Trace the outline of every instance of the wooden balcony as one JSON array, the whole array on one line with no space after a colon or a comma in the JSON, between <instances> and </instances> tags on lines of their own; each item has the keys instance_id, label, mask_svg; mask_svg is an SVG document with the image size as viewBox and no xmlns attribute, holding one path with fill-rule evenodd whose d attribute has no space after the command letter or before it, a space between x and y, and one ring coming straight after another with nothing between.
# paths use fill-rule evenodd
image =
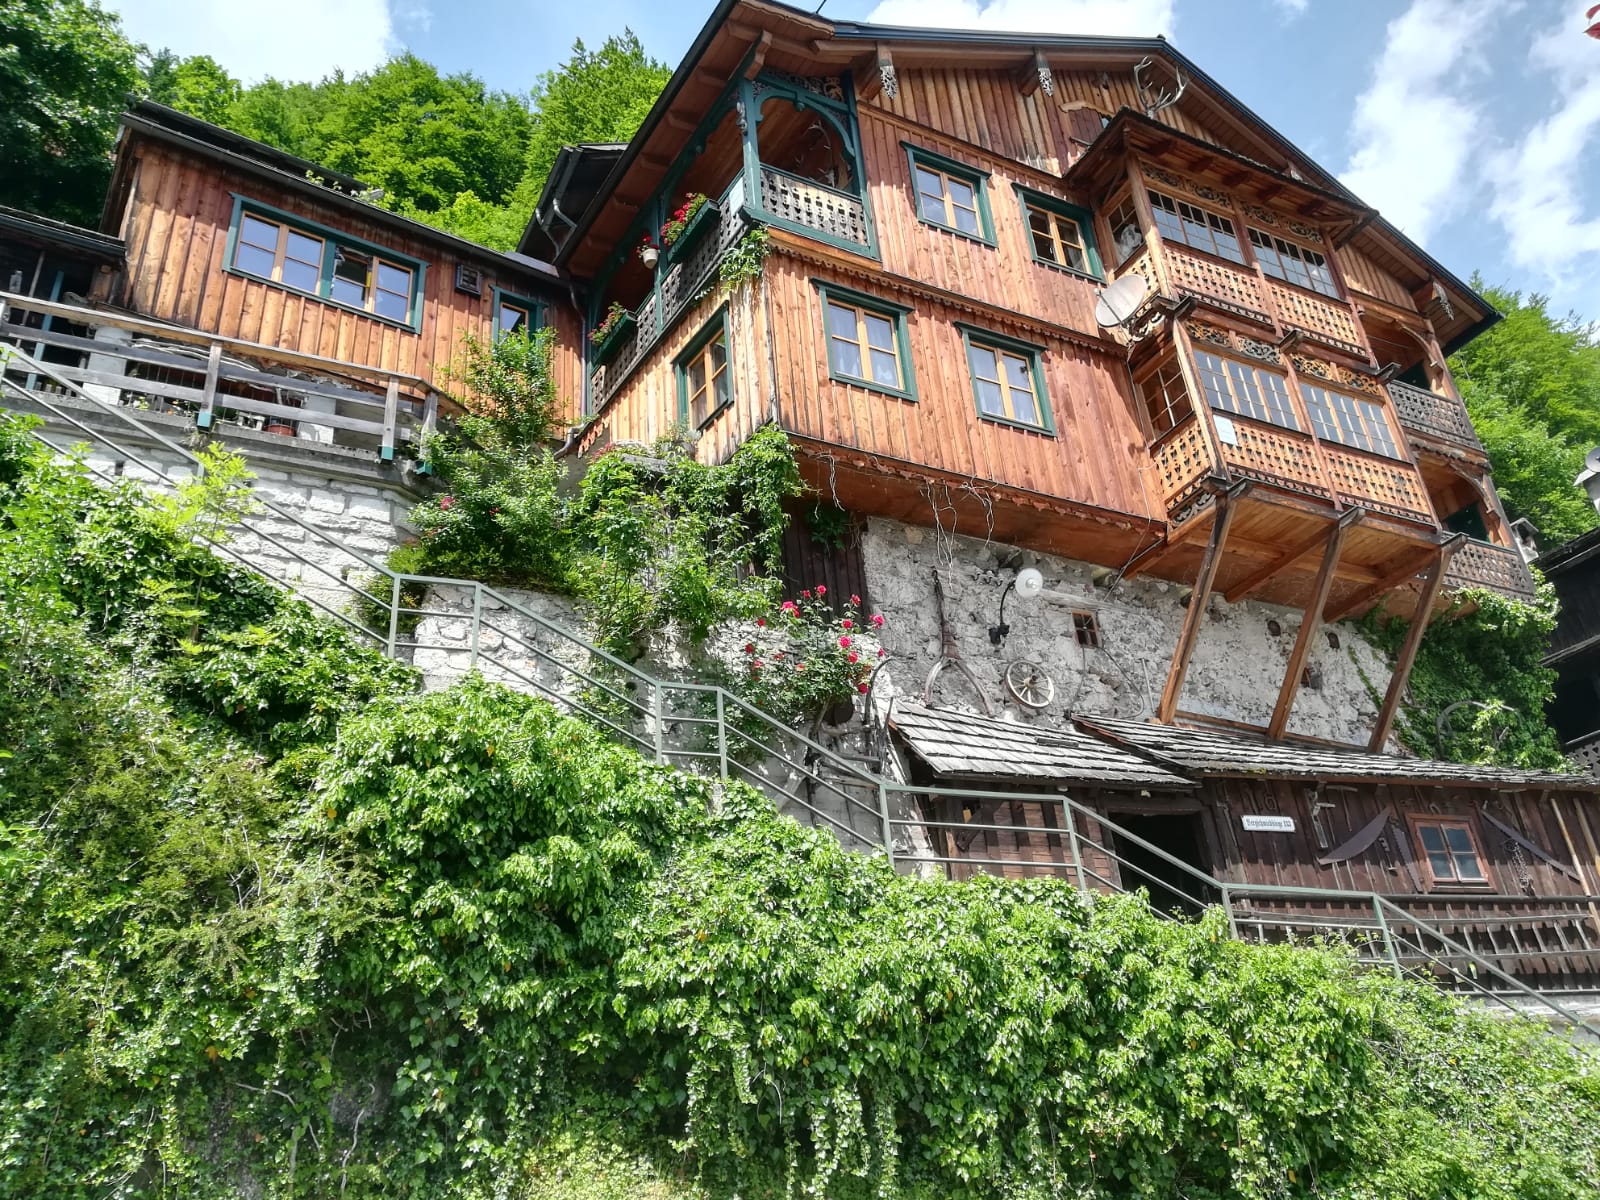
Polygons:
<instances>
[{"instance_id":1,"label":"wooden balcony","mask_svg":"<svg viewBox=\"0 0 1600 1200\"><path fill-rule=\"evenodd\" d=\"M1530 571L1520 555L1514 550L1478 540L1468 540L1453 556L1445 581L1446 587L1452 591L1470 587L1487 588L1519 600L1530 601L1535 597L1535 585Z\"/></svg>"},{"instance_id":2,"label":"wooden balcony","mask_svg":"<svg viewBox=\"0 0 1600 1200\"><path fill-rule=\"evenodd\" d=\"M831 241L864 250L871 246L870 227L864 201L849 193L792 174L778 168L763 164L760 169L760 205L767 215L778 221L818 232Z\"/></svg>"},{"instance_id":3,"label":"wooden balcony","mask_svg":"<svg viewBox=\"0 0 1600 1200\"><path fill-rule=\"evenodd\" d=\"M1161 242L1161 253L1172 291L1180 298L1187 296L1270 327L1273 323L1255 271L1219 258L1196 252L1179 243Z\"/></svg>"},{"instance_id":4,"label":"wooden balcony","mask_svg":"<svg viewBox=\"0 0 1600 1200\"><path fill-rule=\"evenodd\" d=\"M1476 434L1465 406L1460 400L1393 380L1387 386L1401 422L1408 434L1414 433L1483 453L1483 447Z\"/></svg>"},{"instance_id":5,"label":"wooden balcony","mask_svg":"<svg viewBox=\"0 0 1600 1200\"><path fill-rule=\"evenodd\" d=\"M1341 301L1325 298L1317 294L1273 280L1267 280L1271 303L1281 325L1287 329L1297 330L1314 340L1361 359L1367 359L1350 306Z\"/></svg>"}]
</instances>

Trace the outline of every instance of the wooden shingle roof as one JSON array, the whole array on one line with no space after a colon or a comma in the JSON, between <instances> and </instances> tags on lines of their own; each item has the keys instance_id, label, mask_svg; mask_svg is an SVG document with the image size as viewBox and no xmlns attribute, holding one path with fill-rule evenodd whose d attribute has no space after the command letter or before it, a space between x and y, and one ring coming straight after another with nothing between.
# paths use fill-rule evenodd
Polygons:
<instances>
[{"instance_id":1,"label":"wooden shingle roof","mask_svg":"<svg viewBox=\"0 0 1600 1200\"><path fill-rule=\"evenodd\" d=\"M1073 718L1080 730L1104 739L1113 747L1147 755L1152 762L1192 776L1232 776L1329 781L1336 780L1470 786L1503 789L1545 788L1594 792L1594 778L1587 776L1422 759L1251 737L1247 735L1146 723L1092 715Z\"/></svg>"},{"instance_id":2,"label":"wooden shingle roof","mask_svg":"<svg viewBox=\"0 0 1600 1200\"><path fill-rule=\"evenodd\" d=\"M1098 786L1172 789L1194 787L1190 781L1139 756L1071 728L1041 726L987 718L951 709L932 709L897 698L890 715L889 725L938 776L1014 782L1094 784Z\"/></svg>"}]
</instances>

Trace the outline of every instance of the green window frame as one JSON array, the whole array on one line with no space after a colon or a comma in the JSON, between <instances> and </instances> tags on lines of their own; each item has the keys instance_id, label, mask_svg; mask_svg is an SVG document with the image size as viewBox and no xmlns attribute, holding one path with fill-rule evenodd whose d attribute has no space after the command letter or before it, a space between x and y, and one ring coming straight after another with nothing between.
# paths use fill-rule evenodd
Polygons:
<instances>
[{"instance_id":1,"label":"green window frame","mask_svg":"<svg viewBox=\"0 0 1600 1200\"><path fill-rule=\"evenodd\" d=\"M291 214L233 192L234 201L225 253L224 272L264 282L379 321L420 333L427 263Z\"/></svg>"},{"instance_id":2,"label":"green window frame","mask_svg":"<svg viewBox=\"0 0 1600 1200\"><path fill-rule=\"evenodd\" d=\"M968 368L976 411L980 419L1051 436L1056 433L1043 370L1044 347L974 326L957 322L956 327L962 335L963 356Z\"/></svg>"},{"instance_id":3,"label":"green window frame","mask_svg":"<svg viewBox=\"0 0 1600 1200\"><path fill-rule=\"evenodd\" d=\"M703 429L733 403L727 308L725 304L706 323L674 361L679 422L689 428ZM721 349L720 359L715 351L719 345Z\"/></svg>"},{"instance_id":4,"label":"green window frame","mask_svg":"<svg viewBox=\"0 0 1600 1200\"><path fill-rule=\"evenodd\" d=\"M906 318L911 308L822 280L812 280L820 295L826 358L830 379L837 383L871 390L902 399L915 401L917 397ZM885 378L890 361L894 363L896 380L892 383ZM856 317L852 326L844 315L847 311Z\"/></svg>"},{"instance_id":5,"label":"green window frame","mask_svg":"<svg viewBox=\"0 0 1600 1200\"><path fill-rule=\"evenodd\" d=\"M1093 216L1088 210L1018 184L1014 185L1019 201L1025 235L1034 263L1097 281L1104 281L1104 272L1095 237ZM1072 260L1081 253L1081 266Z\"/></svg>"},{"instance_id":6,"label":"green window frame","mask_svg":"<svg viewBox=\"0 0 1600 1200\"><path fill-rule=\"evenodd\" d=\"M990 246L996 246L993 218L988 199L989 172L910 143L901 142L907 154L912 188L912 204L920 223Z\"/></svg>"},{"instance_id":7,"label":"green window frame","mask_svg":"<svg viewBox=\"0 0 1600 1200\"><path fill-rule=\"evenodd\" d=\"M493 313L493 334L496 339L518 327L514 324L508 328L506 322L508 313L522 315L527 333L533 334L545 327L545 305L495 286L492 291Z\"/></svg>"}]
</instances>

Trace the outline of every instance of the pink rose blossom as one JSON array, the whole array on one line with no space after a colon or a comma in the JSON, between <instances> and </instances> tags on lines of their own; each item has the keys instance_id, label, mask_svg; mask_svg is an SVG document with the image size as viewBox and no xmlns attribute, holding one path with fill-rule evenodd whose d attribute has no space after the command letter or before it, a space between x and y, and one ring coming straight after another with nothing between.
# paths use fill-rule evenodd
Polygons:
<instances>
[{"instance_id":1,"label":"pink rose blossom","mask_svg":"<svg viewBox=\"0 0 1600 1200\"><path fill-rule=\"evenodd\" d=\"M864 682L858 685L858 692L865 695L869 690L869 685Z\"/></svg>"},{"instance_id":2,"label":"pink rose blossom","mask_svg":"<svg viewBox=\"0 0 1600 1200\"><path fill-rule=\"evenodd\" d=\"M874 614L871 619L872 624L876 627L880 628L884 625L885 621L884 617L880 614Z\"/></svg>"},{"instance_id":3,"label":"pink rose blossom","mask_svg":"<svg viewBox=\"0 0 1600 1200\"><path fill-rule=\"evenodd\" d=\"M820 597L825 596L827 591L825 585L819 584L815 590L817 596Z\"/></svg>"},{"instance_id":4,"label":"pink rose blossom","mask_svg":"<svg viewBox=\"0 0 1600 1200\"><path fill-rule=\"evenodd\" d=\"M447 510L452 507L455 502L455 498L449 494L440 498L440 505L441 509Z\"/></svg>"},{"instance_id":5,"label":"pink rose blossom","mask_svg":"<svg viewBox=\"0 0 1600 1200\"><path fill-rule=\"evenodd\" d=\"M805 664L803 661L795 663L795 671L801 671L805 669Z\"/></svg>"},{"instance_id":6,"label":"pink rose blossom","mask_svg":"<svg viewBox=\"0 0 1600 1200\"><path fill-rule=\"evenodd\" d=\"M853 628L853 622L848 619L844 619L841 623L842 628L848 630Z\"/></svg>"},{"instance_id":7,"label":"pink rose blossom","mask_svg":"<svg viewBox=\"0 0 1600 1200\"><path fill-rule=\"evenodd\" d=\"M880 647L877 652L877 656L881 658L885 656L886 652L883 648Z\"/></svg>"},{"instance_id":8,"label":"pink rose blossom","mask_svg":"<svg viewBox=\"0 0 1600 1200\"><path fill-rule=\"evenodd\" d=\"M851 645L851 639L847 636L838 638L838 643L841 648L848 649Z\"/></svg>"},{"instance_id":9,"label":"pink rose blossom","mask_svg":"<svg viewBox=\"0 0 1600 1200\"><path fill-rule=\"evenodd\" d=\"M808 599L812 598L812 594L810 590L802 590L802 597Z\"/></svg>"},{"instance_id":10,"label":"pink rose blossom","mask_svg":"<svg viewBox=\"0 0 1600 1200\"><path fill-rule=\"evenodd\" d=\"M850 598L850 603L855 606L859 606L860 602L860 597L853 593Z\"/></svg>"},{"instance_id":11,"label":"pink rose blossom","mask_svg":"<svg viewBox=\"0 0 1600 1200\"><path fill-rule=\"evenodd\" d=\"M852 650L848 655L848 662L854 663L858 661L859 657L858 653Z\"/></svg>"}]
</instances>

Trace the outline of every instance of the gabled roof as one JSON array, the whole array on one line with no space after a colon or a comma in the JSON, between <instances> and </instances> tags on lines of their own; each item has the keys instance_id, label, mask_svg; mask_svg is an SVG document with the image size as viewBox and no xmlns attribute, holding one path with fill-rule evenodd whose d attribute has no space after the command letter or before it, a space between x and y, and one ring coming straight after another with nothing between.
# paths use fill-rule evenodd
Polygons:
<instances>
[{"instance_id":1,"label":"gabled roof","mask_svg":"<svg viewBox=\"0 0 1600 1200\"><path fill-rule=\"evenodd\" d=\"M1176 789L1195 786L1188 780L1135 754L1126 752L1068 727L1052 728L986 718L952 709L932 709L897 697L890 712L889 725L937 775L978 781L1086 783L1109 787Z\"/></svg>"},{"instance_id":2,"label":"gabled roof","mask_svg":"<svg viewBox=\"0 0 1600 1200\"><path fill-rule=\"evenodd\" d=\"M518 245L519 252L552 260L583 217L627 147L627 143L589 143L561 147Z\"/></svg>"},{"instance_id":3,"label":"gabled roof","mask_svg":"<svg viewBox=\"0 0 1600 1200\"><path fill-rule=\"evenodd\" d=\"M119 176L126 170L125 157L131 134L156 140L186 153L231 167L301 194L326 207L393 230L405 236L444 247L461 257L508 266L525 276L554 286L565 282L553 265L520 253L500 252L355 197L368 187L356 179L155 102L143 99L123 115L116 172ZM119 226L122 190L114 177L101 227L108 231Z\"/></svg>"},{"instance_id":4,"label":"gabled roof","mask_svg":"<svg viewBox=\"0 0 1600 1200\"><path fill-rule=\"evenodd\" d=\"M1369 211L1348 189L1161 37L1137 38L918 28L838 21L772 0L719 0L637 133L612 166L592 203L553 260L564 265L582 251L578 272L591 271L625 232L625 221L654 188L682 148L682 120L698 121L754 52L766 66L791 71L871 72L879 46L891 49L896 65L954 65L970 70L1023 68L1040 52L1059 70L1075 64L1129 68L1144 57L1161 58L1190 78L1183 104L1203 108L1208 122L1221 137L1254 147L1251 155L1287 176L1292 166L1304 182L1356 208ZM1373 216L1356 234L1362 247L1387 265L1414 264L1405 283L1419 287L1434 278L1472 312L1452 324L1444 339L1454 349L1499 319L1492 307L1381 216ZM584 248L590 232L598 232L603 246ZM608 201L617 198L619 212L608 213Z\"/></svg>"},{"instance_id":5,"label":"gabled roof","mask_svg":"<svg viewBox=\"0 0 1600 1200\"><path fill-rule=\"evenodd\" d=\"M1544 788L1593 792L1597 788L1591 776L1417 759L1292 742L1275 741L1238 734L1139 722L1090 714L1073 718L1078 728L1121 749L1139 754L1154 764L1195 777L1219 776L1301 780L1449 785L1516 790Z\"/></svg>"}]
</instances>

